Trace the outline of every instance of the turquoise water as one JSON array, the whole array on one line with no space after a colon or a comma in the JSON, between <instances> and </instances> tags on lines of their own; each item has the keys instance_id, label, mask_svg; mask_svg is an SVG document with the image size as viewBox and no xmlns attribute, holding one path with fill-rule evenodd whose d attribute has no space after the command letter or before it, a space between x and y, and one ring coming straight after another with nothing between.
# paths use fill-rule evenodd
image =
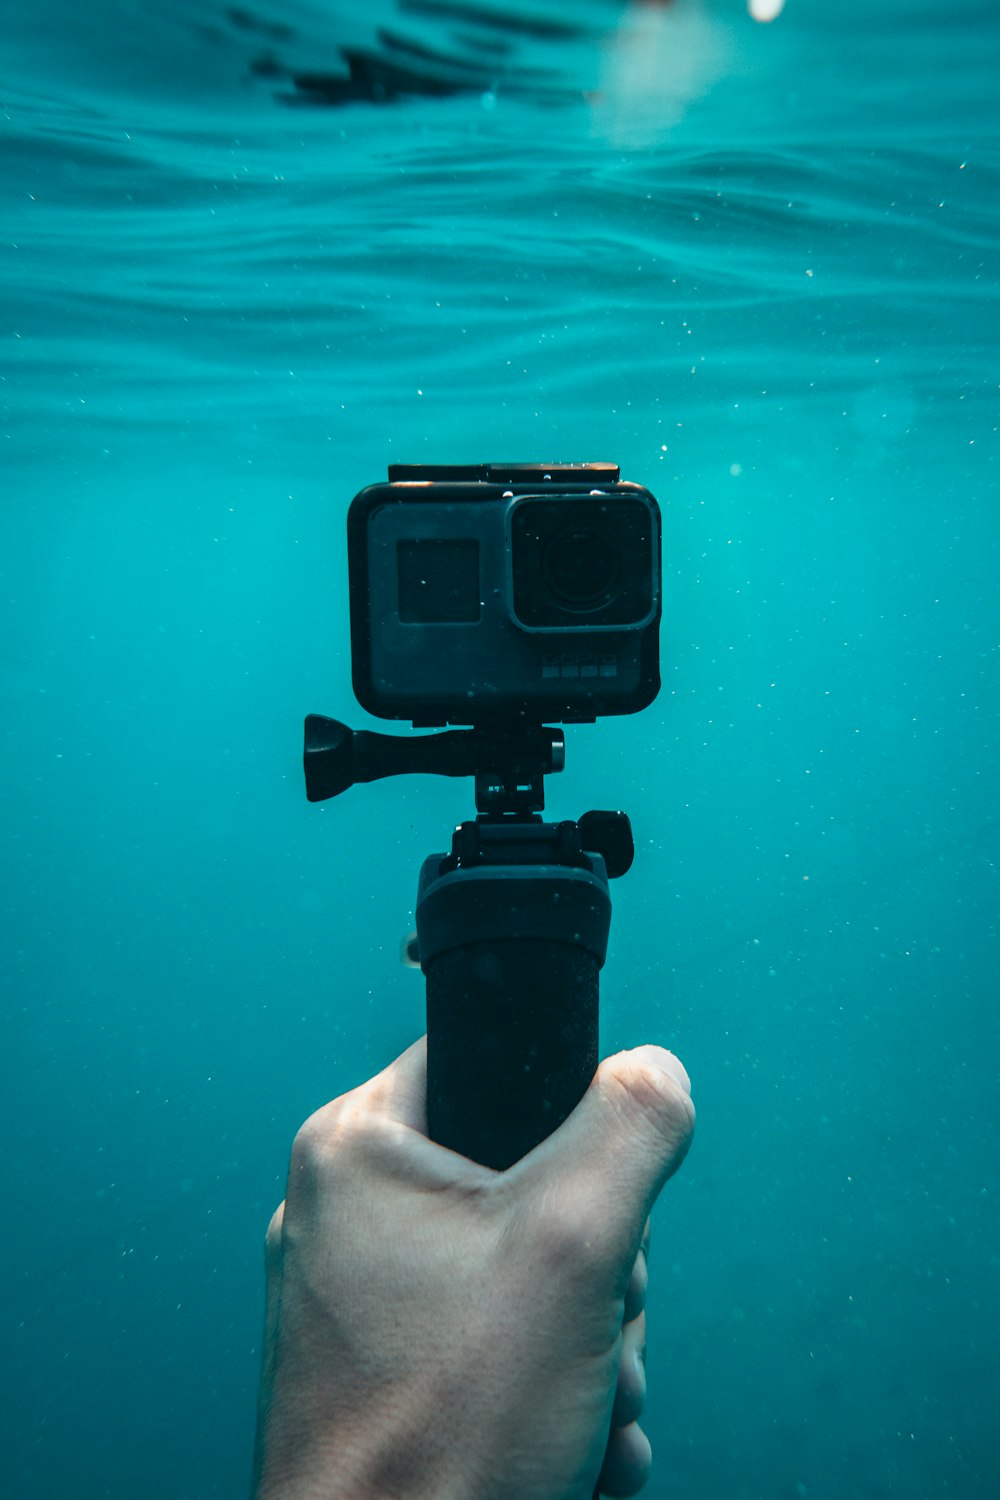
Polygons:
<instances>
[{"instance_id":1,"label":"turquoise water","mask_svg":"<svg viewBox=\"0 0 1000 1500\"><path fill-rule=\"evenodd\" d=\"M554 817L612 805L631 814L638 858L619 884L602 1000L604 1050L654 1039L676 1048L693 1076L699 1138L654 1220L647 1425L658 1461L647 1494L701 1500L978 1500L999 1494L997 1133L998 313L1000 15L994 2L793 1L771 26L753 23L736 0L662 9L600 1L499 7L300 1L257 8L143 0L11 0L0 23L2 99L3 768L5 1205L0 1415L6 1491L22 1500L195 1500L247 1493L261 1307L260 1244L299 1121L398 1053L421 1030L422 982L397 961L422 861L472 809L471 788L441 780L387 781L308 808L299 770L301 716L312 710L366 723L351 699L343 520L350 497L394 461L609 457L658 496L664 511L664 691L642 717L569 730L567 770L547 790Z\"/></svg>"}]
</instances>

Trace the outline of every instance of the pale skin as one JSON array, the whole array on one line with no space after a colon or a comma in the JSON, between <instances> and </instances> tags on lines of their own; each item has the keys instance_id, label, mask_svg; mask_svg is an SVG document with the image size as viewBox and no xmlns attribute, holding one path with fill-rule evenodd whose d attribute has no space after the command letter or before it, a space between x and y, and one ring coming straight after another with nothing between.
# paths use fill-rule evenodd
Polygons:
<instances>
[{"instance_id":1,"label":"pale skin","mask_svg":"<svg viewBox=\"0 0 1000 1500\"><path fill-rule=\"evenodd\" d=\"M605 1059L582 1103L554 1135L505 1173L485 1168L432 1143L426 1136L426 1046L422 1038L380 1074L321 1109L302 1125L293 1147L286 1197L271 1221L266 1240L267 1304L253 1500L590 1500L596 1486L617 1500L637 1494L651 1471L651 1447L639 1424L645 1396L646 1285L650 1210L690 1145L695 1118L687 1073L673 1054L649 1045Z\"/></svg>"}]
</instances>

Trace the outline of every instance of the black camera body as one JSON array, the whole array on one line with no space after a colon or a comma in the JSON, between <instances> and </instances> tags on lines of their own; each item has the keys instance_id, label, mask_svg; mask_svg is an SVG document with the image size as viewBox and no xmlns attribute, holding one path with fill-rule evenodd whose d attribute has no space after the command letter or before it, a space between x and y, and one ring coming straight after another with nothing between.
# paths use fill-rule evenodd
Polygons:
<instances>
[{"instance_id":1,"label":"black camera body","mask_svg":"<svg viewBox=\"0 0 1000 1500\"><path fill-rule=\"evenodd\" d=\"M387 482L363 488L348 509L348 543L353 685L359 704L376 717L411 721L414 727L593 721L599 716L637 712L653 701L660 687L658 630L661 613L661 530L658 503L644 486L622 481L616 464L488 464L459 466L391 465Z\"/></svg>"}]
</instances>

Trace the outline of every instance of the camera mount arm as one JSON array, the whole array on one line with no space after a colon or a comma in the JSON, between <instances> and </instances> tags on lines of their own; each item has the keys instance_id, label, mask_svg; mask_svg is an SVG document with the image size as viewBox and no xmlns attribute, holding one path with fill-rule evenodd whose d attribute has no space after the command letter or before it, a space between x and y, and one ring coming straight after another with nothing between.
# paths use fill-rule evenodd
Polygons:
<instances>
[{"instance_id":1,"label":"camera mount arm","mask_svg":"<svg viewBox=\"0 0 1000 1500\"><path fill-rule=\"evenodd\" d=\"M544 806L543 776L563 770L565 759L565 736L561 729L532 725L447 731L439 734L407 737L352 730L342 722L319 715L308 715L305 721L304 765L308 801L328 800L356 784L402 774L433 774L455 777L476 776L476 811L485 814L527 814L541 811Z\"/></svg>"}]
</instances>

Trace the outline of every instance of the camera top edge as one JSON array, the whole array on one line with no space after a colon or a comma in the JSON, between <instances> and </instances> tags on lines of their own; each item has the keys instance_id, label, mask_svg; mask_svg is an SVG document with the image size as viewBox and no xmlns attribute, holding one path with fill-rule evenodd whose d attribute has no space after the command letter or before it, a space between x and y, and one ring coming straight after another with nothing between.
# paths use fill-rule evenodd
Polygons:
<instances>
[{"instance_id":1,"label":"camera top edge","mask_svg":"<svg viewBox=\"0 0 1000 1500\"><path fill-rule=\"evenodd\" d=\"M586 463L490 462L478 464L391 464L388 468L388 483L467 482L499 483L503 482L539 484L547 482L566 484L598 480L604 483L617 483L620 478L620 466L610 462L599 461Z\"/></svg>"}]
</instances>

